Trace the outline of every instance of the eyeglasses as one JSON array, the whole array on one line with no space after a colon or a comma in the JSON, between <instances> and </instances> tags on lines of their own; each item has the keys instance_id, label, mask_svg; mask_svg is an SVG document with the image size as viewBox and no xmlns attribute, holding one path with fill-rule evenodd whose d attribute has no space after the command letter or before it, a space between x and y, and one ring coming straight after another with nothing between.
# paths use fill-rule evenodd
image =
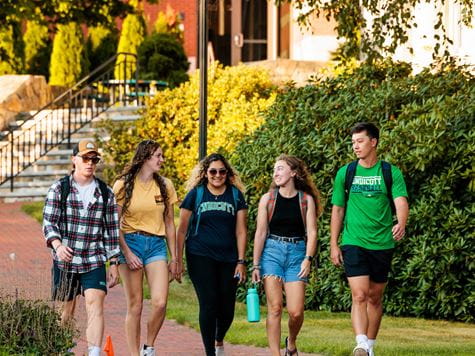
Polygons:
<instances>
[{"instance_id":1,"label":"eyeglasses","mask_svg":"<svg viewBox=\"0 0 475 356\"><path fill-rule=\"evenodd\" d=\"M94 165L99 163L101 159L100 157L94 156L85 156L77 155L77 156L82 158L83 163L88 163L90 160Z\"/></svg>"},{"instance_id":2,"label":"eyeglasses","mask_svg":"<svg viewBox=\"0 0 475 356\"><path fill-rule=\"evenodd\" d=\"M208 174L211 174L209 175L214 176L218 174L218 172L220 176L223 176L227 174L227 169L223 168L218 170L214 168L208 170Z\"/></svg>"}]
</instances>

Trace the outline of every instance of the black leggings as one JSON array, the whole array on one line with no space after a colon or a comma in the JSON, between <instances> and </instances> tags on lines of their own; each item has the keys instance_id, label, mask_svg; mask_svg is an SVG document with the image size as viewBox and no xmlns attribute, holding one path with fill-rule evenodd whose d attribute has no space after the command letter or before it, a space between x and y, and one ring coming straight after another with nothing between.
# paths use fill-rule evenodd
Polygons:
<instances>
[{"instance_id":1,"label":"black leggings","mask_svg":"<svg viewBox=\"0 0 475 356\"><path fill-rule=\"evenodd\" d=\"M208 257L196 255L186 252L188 272L198 297L200 309L199 316L200 329L207 356L215 356L215 341L222 342L233 321L234 314L237 284L237 280L234 275L236 264L227 262L220 262Z\"/></svg>"}]
</instances>

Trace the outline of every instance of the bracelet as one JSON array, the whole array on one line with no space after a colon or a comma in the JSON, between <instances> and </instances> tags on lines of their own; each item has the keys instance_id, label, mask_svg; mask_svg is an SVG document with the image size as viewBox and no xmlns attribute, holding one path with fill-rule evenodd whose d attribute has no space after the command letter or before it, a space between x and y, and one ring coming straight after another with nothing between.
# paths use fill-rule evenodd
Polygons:
<instances>
[{"instance_id":1,"label":"bracelet","mask_svg":"<svg viewBox=\"0 0 475 356\"><path fill-rule=\"evenodd\" d=\"M237 262L237 264L240 264L245 265L246 264L244 259L238 259Z\"/></svg>"},{"instance_id":2,"label":"bracelet","mask_svg":"<svg viewBox=\"0 0 475 356\"><path fill-rule=\"evenodd\" d=\"M252 270L260 270L261 268L261 266L259 265L253 265L252 268Z\"/></svg>"}]
</instances>

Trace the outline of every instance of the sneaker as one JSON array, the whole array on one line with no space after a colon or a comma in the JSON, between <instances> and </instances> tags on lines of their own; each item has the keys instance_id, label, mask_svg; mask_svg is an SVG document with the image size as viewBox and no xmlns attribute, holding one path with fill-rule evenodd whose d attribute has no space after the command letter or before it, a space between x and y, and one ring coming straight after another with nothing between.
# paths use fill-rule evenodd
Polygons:
<instances>
[{"instance_id":1,"label":"sneaker","mask_svg":"<svg viewBox=\"0 0 475 356\"><path fill-rule=\"evenodd\" d=\"M368 354L370 356L375 356L373 349L374 348L370 348Z\"/></svg>"},{"instance_id":2,"label":"sneaker","mask_svg":"<svg viewBox=\"0 0 475 356\"><path fill-rule=\"evenodd\" d=\"M142 349L140 351L140 356L156 356L154 347L147 347L146 350L143 346Z\"/></svg>"},{"instance_id":3,"label":"sneaker","mask_svg":"<svg viewBox=\"0 0 475 356\"><path fill-rule=\"evenodd\" d=\"M353 350L353 356L368 356L369 354L367 349L365 345L363 344L358 344Z\"/></svg>"},{"instance_id":4,"label":"sneaker","mask_svg":"<svg viewBox=\"0 0 475 356\"><path fill-rule=\"evenodd\" d=\"M216 346L215 349L215 355L218 356L225 356L224 347L225 346Z\"/></svg>"}]
</instances>

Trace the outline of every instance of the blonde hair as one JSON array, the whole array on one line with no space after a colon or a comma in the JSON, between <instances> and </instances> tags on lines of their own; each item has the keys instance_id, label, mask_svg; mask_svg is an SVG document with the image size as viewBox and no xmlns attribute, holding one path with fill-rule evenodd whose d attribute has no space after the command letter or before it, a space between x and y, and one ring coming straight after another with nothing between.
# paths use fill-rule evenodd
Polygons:
<instances>
[{"instance_id":1,"label":"blonde hair","mask_svg":"<svg viewBox=\"0 0 475 356\"><path fill-rule=\"evenodd\" d=\"M293 172L294 171L296 173L293 179L294 179L295 188L306 193L310 195L314 198L316 209L317 216L320 216L323 210L321 204L321 200L320 193L312 179L310 172L306 164L299 157L283 154L276 158L276 161L283 161L287 163ZM273 180L270 189L275 189L278 187Z\"/></svg>"},{"instance_id":2,"label":"blonde hair","mask_svg":"<svg viewBox=\"0 0 475 356\"><path fill-rule=\"evenodd\" d=\"M245 193L245 188L240 178L238 173L234 167L227 161L223 155L216 153L212 153L199 162L192 170L189 179L185 182L186 191L190 191L195 187L199 185L203 185L207 184L208 180L206 176L207 171L211 163L217 161L221 161L225 167L227 171L226 178L226 185L233 185L237 187L241 192Z\"/></svg>"}]
</instances>

